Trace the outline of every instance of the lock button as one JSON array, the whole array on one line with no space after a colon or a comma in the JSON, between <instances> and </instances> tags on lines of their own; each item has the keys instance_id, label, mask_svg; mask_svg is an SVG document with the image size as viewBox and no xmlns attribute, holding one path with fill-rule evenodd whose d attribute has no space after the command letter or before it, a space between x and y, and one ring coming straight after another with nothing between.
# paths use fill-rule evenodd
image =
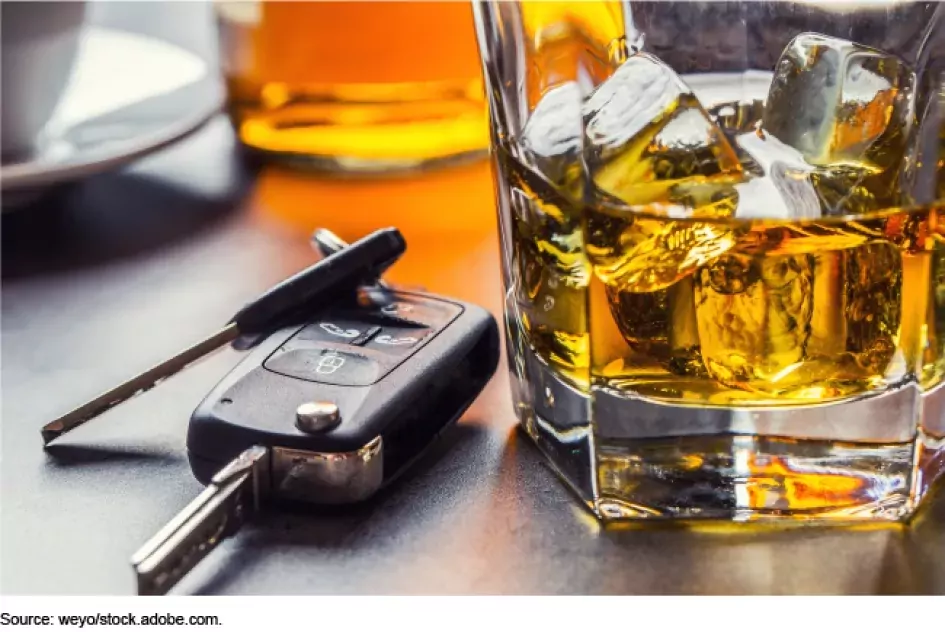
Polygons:
<instances>
[{"instance_id":1,"label":"lock button","mask_svg":"<svg viewBox=\"0 0 945 632\"><path fill-rule=\"evenodd\" d=\"M322 348L295 348L278 351L268 358L264 364L265 368L276 373L312 382L343 386L364 386L372 384L383 376L384 370L376 361L360 355L334 349Z\"/></svg>"}]
</instances>

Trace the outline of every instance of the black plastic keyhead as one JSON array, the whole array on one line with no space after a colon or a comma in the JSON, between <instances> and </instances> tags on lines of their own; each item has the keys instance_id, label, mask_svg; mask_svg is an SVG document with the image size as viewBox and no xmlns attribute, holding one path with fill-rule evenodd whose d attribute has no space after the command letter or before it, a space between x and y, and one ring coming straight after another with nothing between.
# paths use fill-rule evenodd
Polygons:
<instances>
[{"instance_id":1,"label":"black plastic keyhead","mask_svg":"<svg viewBox=\"0 0 945 632\"><path fill-rule=\"evenodd\" d=\"M191 417L187 442L191 465L198 479L206 483L224 465L253 445L272 450L272 491L279 499L328 504L363 501L395 477L466 410L495 372L499 356L499 335L496 320L479 306L433 295L394 289L367 293L356 303L320 305L302 319L267 336L206 397ZM305 416L309 407L331 410L331 417L313 433Z\"/></svg>"},{"instance_id":2,"label":"black plastic keyhead","mask_svg":"<svg viewBox=\"0 0 945 632\"><path fill-rule=\"evenodd\" d=\"M376 231L276 285L252 302L243 307L231 320L242 334L254 334L269 333L301 309L310 308L315 300L322 305L329 304L345 292L352 292L364 281L376 279L406 251L406 243L400 232L393 227Z\"/></svg>"}]
</instances>

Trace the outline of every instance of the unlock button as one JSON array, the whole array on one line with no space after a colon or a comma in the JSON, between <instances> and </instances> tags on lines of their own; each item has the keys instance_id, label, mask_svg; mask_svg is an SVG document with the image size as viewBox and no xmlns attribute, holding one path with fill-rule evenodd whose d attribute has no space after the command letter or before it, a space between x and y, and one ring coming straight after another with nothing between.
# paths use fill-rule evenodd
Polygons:
<instances>
[{"instance_id":1,"label":"unlock button","mask_svg":"<svg viewBox=\"0 0 945 632\"><path fill-rule=\"evenodd\" d=\"M384 327L368 341L365 347L371 349L399 355L411 353L422 344L431 333L430 329L423 327Z\"/></svg>"},{"instance_id":2,"label":"unlock button","mask_svg":"<svg viewBox=\"0 0 945 632\"><path fill-rule=\"evenodd\" d=\"M308 381L343 386L365 386L373 383L382 377L382 370L378 363L371 359L358 355L332 349L318 348L296 348L283 351L277 351L264 362L265 368L276 373Z\"/></svg>"},{"instance_id":3,"label":"unlock button","mask_svg":"<svg viewBox=\"0 0 945 632\"><path fill-rule=\"evenodd\" d=\"M332 318L307 325L295 335L293 340L302 347L311 342L328 342L358 346L372 336L378 328L367 324L344 318Z\"/></svg>"}]
</instances>

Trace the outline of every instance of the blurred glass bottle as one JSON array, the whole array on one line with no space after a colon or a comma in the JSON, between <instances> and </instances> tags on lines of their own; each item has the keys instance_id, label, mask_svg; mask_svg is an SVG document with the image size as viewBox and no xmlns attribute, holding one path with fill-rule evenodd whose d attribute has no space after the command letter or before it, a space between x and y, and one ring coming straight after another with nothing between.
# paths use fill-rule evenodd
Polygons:
<instances>
[{"instance_id":1,"label":"blurred glass bottle","mask_svg":"<svg viewBox=\"0 0 945 632\"><path fill-rule=\"evenodd\" d=\"M272 159L319 170L373 173L419 169L485 155L488 145L488 131L471 8L466 2L423 2L353 1L280 2L216 0L222 68L229 88L229 112L242 142Z\"/></svg>"}]
</instances>

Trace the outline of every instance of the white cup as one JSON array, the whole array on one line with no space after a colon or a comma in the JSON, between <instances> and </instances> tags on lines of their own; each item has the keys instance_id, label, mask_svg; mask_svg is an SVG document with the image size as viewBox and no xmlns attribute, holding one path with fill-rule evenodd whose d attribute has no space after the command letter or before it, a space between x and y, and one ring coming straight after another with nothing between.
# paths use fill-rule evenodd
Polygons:
<instances>
[{"instance_id":1,"label":"white cup","mask_svg":"<svg viewBox=\"0 0 945 632\"><path fill-rule=\"evenodd\" d=\"M43 129L54 112L71 75L76 57L85 16L86 2L69 0L57 2L0 2L0 21L2 28L0 59L2 74L2 91L0 95L0 110L2 114L2 126L0 138L4 158L28 155L34 152Z\"/></svg>"}]
</instances>

